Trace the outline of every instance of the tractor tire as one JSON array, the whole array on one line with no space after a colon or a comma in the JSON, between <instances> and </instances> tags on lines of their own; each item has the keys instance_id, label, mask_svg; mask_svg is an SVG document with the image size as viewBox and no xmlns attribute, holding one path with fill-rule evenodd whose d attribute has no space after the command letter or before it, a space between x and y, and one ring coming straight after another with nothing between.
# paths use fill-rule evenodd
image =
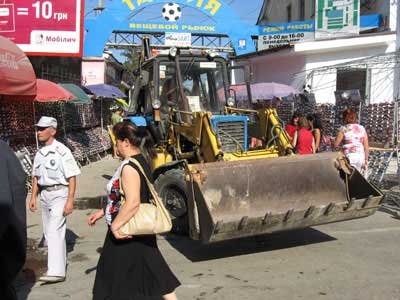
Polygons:
<instances>
[{"instance_id":1,"label":"tractor tire","mask_svg":"<svg viewBox=\"0 0 400 300\"><path fill-rule=\"evenodd\" d=\"M175 233L184 234L188 234L188 211L187 207L188 193L186 184L184 178L184 171L177 169L173 169L167 171L159 176L155 181L154 185L166 208L169 212L172 220L173 225L171 231Z\"/></svg>"}]
</instances>

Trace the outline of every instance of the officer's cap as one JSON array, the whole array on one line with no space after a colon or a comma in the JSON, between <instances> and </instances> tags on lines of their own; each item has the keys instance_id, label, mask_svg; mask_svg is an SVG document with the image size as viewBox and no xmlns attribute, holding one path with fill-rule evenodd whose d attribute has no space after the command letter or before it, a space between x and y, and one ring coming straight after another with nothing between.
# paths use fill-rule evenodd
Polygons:
<instances>
[{"instance_id":1,"label":"officer's cap","mask_svg":"<svg viewBox=\"0 0 400 300\"><path fill-rule=\"evenodd\" d=\"M42 116L37 124L34 125L37 127L43 127L45 128L50 127L57 128L57 120L55 118L46 116Z\"/></svg>"}]
</instances>

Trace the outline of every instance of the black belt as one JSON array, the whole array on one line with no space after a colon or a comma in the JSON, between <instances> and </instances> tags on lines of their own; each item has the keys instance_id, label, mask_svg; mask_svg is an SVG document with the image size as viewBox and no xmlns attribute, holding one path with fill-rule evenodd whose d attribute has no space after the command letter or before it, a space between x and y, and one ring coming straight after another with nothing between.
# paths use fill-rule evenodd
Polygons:
<instances>
[{"instance_id":1,"label":"black belt","mask_svg":"<svg viewBox=\"0 0 400 300\"><path fill-rule=\"evenodd\" d=\"M55 191L65 187L68 187L68 185L59 184L55 184L55 185L44 186L40 185L37 187L39 187L39 191L45 190L48 191Z\"/></svg>"}]
</instances>

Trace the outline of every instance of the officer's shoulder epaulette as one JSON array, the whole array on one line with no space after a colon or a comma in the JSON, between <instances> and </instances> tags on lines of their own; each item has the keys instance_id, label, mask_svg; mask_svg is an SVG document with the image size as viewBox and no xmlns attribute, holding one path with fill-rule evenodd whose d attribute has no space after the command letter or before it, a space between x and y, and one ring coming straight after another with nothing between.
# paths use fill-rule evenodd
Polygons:
<instances>
[{"instance_id":1,"label":"officer's shoulder epaulette","mask_svg":"<svg viewBox=\"0 0 400 300\"><path fill-rule=\"evenodd\" d=\"M66 147L61 145L57 145L55 149L61 156L64 156L65 155L67 151L66 152Z\"/></svg>"}]
</instances>

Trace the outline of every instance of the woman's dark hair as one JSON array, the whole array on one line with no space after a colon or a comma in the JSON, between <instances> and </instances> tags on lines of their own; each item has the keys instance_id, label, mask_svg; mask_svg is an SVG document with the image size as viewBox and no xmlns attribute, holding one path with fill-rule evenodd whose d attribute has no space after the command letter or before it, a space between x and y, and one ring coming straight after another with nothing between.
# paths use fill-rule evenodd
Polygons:
<instances>
[{"instance_id":1,"label":"woman's dark hair","mask_svg":"<svg viewBox=\"0 0 400 300\"><path fill-rule=\"evenodd\" d=\"M343 117L345 124L353 124L357 122L357 114L353 109L349 108L343 112Z\"/></svg>"},{"instance_id":2,"label":"woman's dark hair","mask_svg":"<svg viewBox=\"0 0 400 300\"><path fill-rule=\"evenodd\" d=\"M322 133L323 129L323 128L321 120L318 114L312 113L314 114L308 114L307 116L307 120L313 123L313 128L318 128Z\"/></svg>"},{"instance_id":3,"label":"woman's dark hair","mask_svg":"<svg viewBox=\"0 0 400 300\"><path fill-rule=\"evenodd\" d=\"M125 121L117 123L113 128L113 132L116 138L121 141L128 139L131 145L135 146L146 152L145 155L147 154L150 158L156 158L156 152L154 147L154 143L151 135L145 126L137 126L130 121Z\"/></svg>"},{"instance_id":4,"label":"woman's dark hair","mask_svg":"<svg viewBox=\"0 0 400 300\"><path fill-rule=\"evenodd\" d=\"M294 112L291 118L290 123L290 124L294 125L294 120L295 118L299 118L303 116L302 115L301 113L296 111L297 112Z\"/></svg>"}]
</instances>

